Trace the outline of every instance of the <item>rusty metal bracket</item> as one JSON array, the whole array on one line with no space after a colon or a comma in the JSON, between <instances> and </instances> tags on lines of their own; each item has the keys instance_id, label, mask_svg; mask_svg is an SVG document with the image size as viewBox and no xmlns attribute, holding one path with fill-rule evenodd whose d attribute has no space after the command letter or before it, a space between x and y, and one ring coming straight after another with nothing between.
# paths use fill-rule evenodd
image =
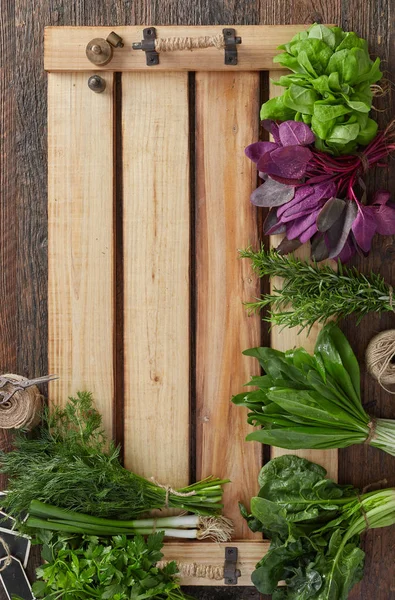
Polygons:
<instances>
[{"instance_id":1,"label":"rusty metal bracket","mask_svg":"<svg viewBox=\"0 0 395 600\"><path fill-rule=\"evenodd\" d=\"M159 65L159 55L155 48L156 31L155 27L150 27L143 30L143 35L144 39L140 42L133 43L132 46L134 50L143 50L146 54L146 64L149 66Z\"/></svg>"},{"instance_id":2,"label":"rusty metal bracket","mask_svg":"<svg viewBox=\"0 0 395 600\"><path fill-rule=\"evenodd\" d=\"M236 36L236 32L234 28L224 28L223 32L225 44L225 65L238 65L238 58L237 45L242 43L241 37Z\"/></svg>"},{"instance_id":3,"label":"rusty metal bracket","mask_svg":"<svg viewBox=\"0 0 395 600\"><path fill-rule=\"evenodd\" d=\"M238 547L226 547L225 550L224 578L224 583L227 585L237 585L238 579L241 575L241 571L235 567L237 567L238 553Z\"/></svg>"}]
</instances>

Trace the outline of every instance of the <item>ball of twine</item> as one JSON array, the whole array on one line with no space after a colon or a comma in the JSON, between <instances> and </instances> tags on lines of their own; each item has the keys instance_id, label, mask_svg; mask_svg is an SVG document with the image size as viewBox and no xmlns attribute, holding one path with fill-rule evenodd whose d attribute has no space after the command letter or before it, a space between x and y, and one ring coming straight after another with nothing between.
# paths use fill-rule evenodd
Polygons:
<instances>
[{"instance_id":1,"label":"ball of twine","mask_svg":"<svg viewBox=\"0 0 395 600\"><path fill-rule=\"evenodd\" d=\"M5 429L20 429L31 430L40 420L40 416L43 402L43 398L37 386L34 385L23 390L16 391L8 401L0 405L0 428ZM13 374L6 374L5 377L18 381L26 381L26 378ZM7 383L1 390L12 392L13 388L12 383Z\"/></svg>"},{"instance_id":2,"label":"ball of twine","mask_svg":"<svg viewBox=\"0 0 395 600\"><path fill-rule=\"evenodd\" d=\"M382 388L392 394L395 394L395 390L388 389L388 385L395 385L395 361L393 362L395 355L395 330L387 330L380 333L373 337L368 346L366 352L366 363L368 372L377 379Z\"/></svg>"}]
</instances>

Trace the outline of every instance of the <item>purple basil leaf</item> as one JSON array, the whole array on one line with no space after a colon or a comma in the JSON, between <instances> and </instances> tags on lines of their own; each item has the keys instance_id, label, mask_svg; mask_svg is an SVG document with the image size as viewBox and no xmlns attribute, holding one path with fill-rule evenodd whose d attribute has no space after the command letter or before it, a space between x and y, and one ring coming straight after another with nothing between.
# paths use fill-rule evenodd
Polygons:
<instances>
[{"instance_id":1,"label":"purple basil leaf","mask_svg":"<svg viewBox=\"0 0 395 600\"><path fill-rule=\"evenodd\" d=\"M329 258L333 258L340 254L345 244L351 230L352 225L357 215L358 209L356 203L353 201L348 200L346 203L346 208L332 226L326 233L326 239L329 249Z\"/></svg>"},{"instance_id":2,"label":"purple basil leaf","mask_svg":"<svg viewBox=\"0 0 395 600\"><path fill-rule=\"evenodd\" d=\"M302 243L306 243L309 239L310 241L311 237L317 233L317 228L316 223L314 223L300 236L300 240Z\"/></svg>"},{"instance_id":3,"label":"purple basil leaf","mask_svg":"<svg viewBox=\"0 0 395 600\"><path fill-rule=\"evenodd\" d=\"M317 218L317 227L320 232L324 232L328 230L341 215L346 205L344 200L337 198L330 198L325 204L319 214Z\"/></svg>"},{"instance_id":4,"label":"purple basil leaf","mask_svg":"<svg viewBox=\"0 0 395 600\"><path fill-rule=\"evenodd\" d=\"M267 131L271 134L274 140L274 142L280 145L279 128L279 126L273 121L269 119L264 119L261 123L264 128Z\"/></svg>"},{"instance_id":5,"label":"purple basil leaf","mask_svg":"<svg viewBox=\"0 0 395 600\"><path fill-rule=\"evenodd\" d=\"M373 207L367 207L359 204L357 215L352 225L352 229L356 242L364 252L370 252L372 241L377 228L377 223Z\"/></svg>"},{"instance_id":6,"label":"purple basil leaf","mask_svg":"<svg viewBox=\"0 0 395 600\"><path fill-rule=\"evenodd\" d=\"M266 218L264 222L263 229L263 233L266 235L270 235L278 233L284 233L286 229L285 225L278 221L277 212L275 208L270 209Z\"/></svg>"},{"instance_id":7,"label":"purple basil leaf","mask_svg":"<svg viewBox=\"0 0 395 600\"><path fill-rule=\"evenodd\" d=\"M302 245L301 241L297 239L291 240L289 240L285 237L276 249L277 253L281 255L285 255L291 252L292 252L298 248Z\"/></svg>"},{"instance_id":8,"label":"purple basil leaf","mask_svg":"<svg viewBox=\"0 0 395 600\"><path fill-rule=\"evenodd\" d=\"M329 182L332 180L333 176L332 174L322 174L324 175L320 175L312 177L306 180L306 185L311 185L320 184L328 181Z\"/></svg>"},{"instance_id":9,"label":"purple basil leaf","mask_svg":"<svg viewBox=\"0 0 395 600\"><path fill-rule=\"evenodd\" d=\"M311 258L317 262L319 262L328 258L329 254L328 248L326 244L324 236L319 232L313 236L311 240Z\"/></svg>"},{"instance_id":10,"label":"purple basil leaf","mask_svg":"<svg viewBox=\"0 0 395 600\"><path fill-rule=\"evenodd\" d=\"M395 204L390 203L386 205L384 204L377 206L372 207L375 211L375 216L377 227L376 232L382 235L395 235Z\"/></svg>"},{"instance_id":11,"label":"purple basil leaf","mask_svg":"<svg viewBox=\"0 0 395 600\"><path fill-rule=\"evenodd\" d=\"M251 195L251 201L255 206L264 207L275 207L286 203L293 198L294 192L294 188L277 182L268 177L266 182L257 188Z\"/></svg>"},{"instance_id":12,"label":"purple basil leaf","mask_svg":"<svg viewBox=\"0 0 395 600\"><path fill-rule=\"evenodd\" d=\"M349 261L354 255L356 251L356 248L352 240L352 236L350 235L347 239L345 244L343 248L336 258L340 260L343 264Z\"/></svg>"},{"instance_id":13,"label":"purple basil leaf","mask_svg":"<svg viewBox=\"0 0 395 600\"><path fill-rule=\"evenodd\" d=\"M317 207L317 204L320 200L332 197L336 190L336 185L332 182L313 186L305 185L296 187L293 200L286 206L278 210L278 215L280 218L285 211L290 214L289 210L295 211L295 214L306 208L310 208L313 209Z\"/></svg>"},{"instance_id":14,"label":"purple basil leaf","mask_svg":"<svg viewBox=\"0 0 395 600\"><path fill-rule=\"evenodd\" d=\"M317 231L316 224L316 220L318 211L312 211L307 217L303 217L296 219L292 222L288 224L287 229L287 237L291 240L297 238L301 240L304 233L308 230L314 225L316 231Z\"/></svg>"},{"instance_id":15,"label":"purple basil leaf","mask_svg":"<svg viewBox=\"0 0 395 600\"><path fill-rule=\"evenodd\" d=\"M312 153L307 147L299 146L289 146L277 148L269 153L265 153L260 159L258 163L258 169L267 173L286 178L295 179L301 179L305 173L308 164L312 157Z\"/></svg>"},{"instance_id":16,"label":"purple basil leaf","mask_svg":"<svg viewBox=\"0 0 395 600\"><path fill-rule=\"evenodd\" d=\"M299 212L293 212L292 214L284 213L279 220L283 223L287 223L294 220L298 219L302 217L306 218L308 216L314 211L318 215L323 206L324 200L320 200L313 205L315 206L311 206L303 210L299 208Z\"/></svg>"},{"instance_id":17,"label":"purple basil leaf","mask_svg":"<svg viewBox=\"0 0 395 600\"><path fill-rule=\"evenodd\" d=\"M306 146L313 143L315 141L315 137L309 126L303 122L289 121L282 122L279 127L279 135L282 146L288 146L297 145Z\"/></svg>"},{"instance_id":18,"label":"purple basil leaf","mask_svg":"<svg viewBox=\"0 0 395 600\"><path fill-rule=\"evenodd\" d=\"M311 197L314 192L314 188L310 186L295 186L295 191L293 199L287 204L278 209L278 216L281 217L284 212L292 207L296 207L296 210L300 210L300 206L302 206L304 201Z\"/></svg>"},{"instance_id":19,"label":"purple basil leaf","mask_svg":"<svg viewBox=\"0 0 395 600\"><path fill-rule=\"evenodd\" d=\"M388 201L390 198L390 192L385 190L380 190L375 193L375 195L373 201L373 205L385 205Z\"/></svg>"},{"instance_id":20,"label":"purple basil leaf","mask_svg":"<svg viewBox=\"0 0 395 600\"><path fill-rule=\"evenodd\" d=\"M258 163L259 159L266 153L278 148L278 145L272 142L267 142L269 141L263 142L259 141L254 143L250 145L245 148L245 153L248 158L255 163Z\"/></svg>"}]
</instances>

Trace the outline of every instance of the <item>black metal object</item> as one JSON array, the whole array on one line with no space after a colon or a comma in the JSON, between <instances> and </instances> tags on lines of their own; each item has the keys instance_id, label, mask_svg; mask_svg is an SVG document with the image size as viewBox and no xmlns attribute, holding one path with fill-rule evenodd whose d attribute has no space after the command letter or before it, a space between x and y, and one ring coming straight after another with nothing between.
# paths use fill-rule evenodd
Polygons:
<instances>
[{"instance_id":1,"label":"black metal object","mask_svg":"<svg viewBox=\"0 0 395 600\"><path fill-rule=\"evenodd\" d=\"M236 36L236 32L234 28L224 28L223 32L225 44L225 65L237 65L238 61L237 45L242 43L241 37Z\"/></svg>"},{"instance_id":2,"label":"black metal object","mask_svg":"<svg viewBox=\"0 0 395 600\"><path fill-rule=\"evenodd\" d=\"M226 547L225 550L224 578L224 583L227 585L237 585L238 579L241 574L239 569L237 569L238 551L238 547Z\"/></svg>"},{"instance_id":3,"label":"black metal object","mask_svg":"<svg viewBox=\"0 0 395 600\"><path fill-rule=\"evenodd\" d=\"M159 55L155 48L156 31L155 27L150 27L143 30L143 36L144 38L141 42L133 43L132 46L134 50L143 50L146 54L146 64L149 66L153 66L159 64Z\"/></svg>"},{"instance_id":4,"label":"black metal object","mask_svg":"<svg viewBox=\"0 0 395 600\"><path fill-rule=\"evenodd\" d=\"M93 91L96 93L102 93L106 88L106 82L101 76L97 75L92 75L88 80L88 87Z\"/></svg>"}]
</instances>

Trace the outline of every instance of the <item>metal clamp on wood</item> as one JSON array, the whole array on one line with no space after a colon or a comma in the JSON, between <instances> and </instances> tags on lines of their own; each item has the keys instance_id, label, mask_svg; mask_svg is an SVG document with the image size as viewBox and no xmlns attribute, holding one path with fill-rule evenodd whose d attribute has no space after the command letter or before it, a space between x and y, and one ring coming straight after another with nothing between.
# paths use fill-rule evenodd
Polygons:
<instances>
[{"instance_id":1,"label":"metal clamp on wood","mask_svg":"<svg viewBox=\"0 0 395 600\"><path fill-rule=\"evenodd\" d=\"M143 30L144 39L140 42L132 43L133 50L143 50L146 54L146 64L150 66L159 65L159 53L164 52L178 51L200 49L212 47L225 51L224 61L226 65L237 65L238 61L237 45L242 43L241 37L236 36L236 32L234 28L227 28L223 29L221 34L210 36L191 37L157 38L155 27L150 27Z\"/></svg>"},{"instance_id":2,"label":"metal clamp on wood","mask_svg":"<svg viewBox=\"0 0 395 600\"><path fill-rule=\"evenodd\" d=\"M114 32L111 32L106 39L100 38L95 38L88 43L86 47L86 56L95 66L104 66L110 62L113 56L113 49L118 47L122 48L124 45L121 37Z\"/></svg>"},{"instance_id":3,"label":"metal clamp on wood","mask_svg":"<svg viewBox=\"0 0 395 600\"><path fill-rule=\"evenodd\" d=\"M238 579L241 575L241 571L235 567L237 567L238 553L238 547L226 547L225 550L224 578L224 583L227 585L237 585Z\"/></svg>"},{"instance_id":4,"label":"metal clamp on wood","mask_svg":"<svg viewBox=\"0 0 395 600\"><path fill-rule=\"evenodd\" d=\"M134 50L143 50L146 54L146 64L149 66L153 66L159 64L159 55L155 48L156 33L156 29L153 27L143 29L143 36L144 38L141 42L135 43L134 42L132 46Z\"/></svg>"}]
</instances>

